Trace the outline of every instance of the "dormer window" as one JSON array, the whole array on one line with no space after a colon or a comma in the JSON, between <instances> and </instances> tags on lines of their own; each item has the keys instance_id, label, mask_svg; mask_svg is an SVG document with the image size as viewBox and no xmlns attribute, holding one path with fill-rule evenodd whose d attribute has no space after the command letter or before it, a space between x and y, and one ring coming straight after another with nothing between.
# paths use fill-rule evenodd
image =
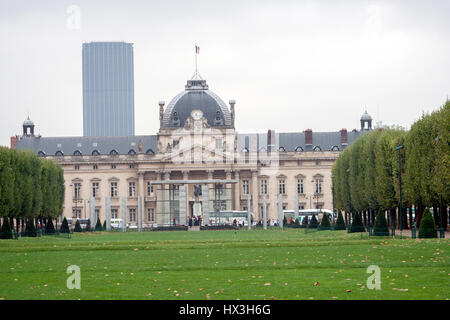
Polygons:
<instances>
[{"instance_id":1,"label":"dormer window","mask_svg":"<svg viewBox=\"0 0 450 320\"><path fill-rule=\"evenodd\" d=\"M39 151L38 154L40 157L45 157L46 156L45 152L41 151Z\"/></svg>"},{"instance_id":2,"label":"dormer window","mask_svg":"<svg viewBox=\"0 0 450 320\"><path fill-rule=\"evenodd\" d=\"M55 154L55 156L64 156L64 155L62 151L58 150Z\"/></svg>"},{"instance_id":3,"label":"dormer window","mask_svg":"<svg viewBox=\"0 0 450 320\"><path fill-rule=\"evenodd\" d=\"M110 151L110 155L116 156L117 154L118 156L118 152L114 149Z\"/></svg>"},{"instance_id":4,"label":"dormer window","mask_svg":"<svg viewBox=\"0 0 450 320\"><path fill-rule=\"evenodd\" d=\"M303 152L303 148L301 146L297 146L295 150L297 152Z\"/></svg>"},{"instance_id":5,"label":"dormer window","mask_svg":"<svg viewBox=\"0 0 450 320\"><path fill-rule=\"evenodd\" d=\"M136 151L134 149L130 149L128 153L128 155L136 155Z\"/></svg>"},{"instance_id":6,"label":"dormer window","mask_svg":"<svg viewBox=\"0 0 450 320\"><path fill-rule=\"evenodd\" d=\"M285 148L284 147L280 147L279 150L279 152L286 152Z\"/></svg>"},{"instance_id":7,"label":"dormer window","mask_svg":"<svg viewBox=\"0 0 450 320\"><path fill-rule=\"evenodd\" d=\"M81 156L82 154L79 150L75 150L77 151L74 151L73 155L76 156Z\"/></svg>"},{"instance_id":8,"label":"dormer window","mask_svg":"<svg viewBox=\"0 0 450 320\"><path fill-rule=\"evenodd\" d=\"M322 151L320 147L321 146L315 146L313 150L314 151Z\"/></svg>"},{"instance_id":9,"label":"dormer window","mask_svg":"<svg viewBox=\"0 0 450 320\"><path fill-rule=\"evenodd\" d=\"M333 146L331 150L332 151L339 151L339 147L337 146Z\"/></svg>"},{"instance_id":10,"label":"dormer window","mask_svg":"<svg viewBox=\"0 0 450 320\"><path fill-rule=\"evenodd\" d=\"M146 152L147 155L154 155L155 154L153 150L152 149L148 149Z\"/></svg>"},{"instance_id":11,"label":"dormer window","mask_svg":"<svg viewBox=\"0 0 450 320\"><path fill-rule=\"evenodd\" d=\"M93 152L92 150L92 155L95 156L99 156L100 154L98 150L94 150Z\"/></svg>"}]
</instances>

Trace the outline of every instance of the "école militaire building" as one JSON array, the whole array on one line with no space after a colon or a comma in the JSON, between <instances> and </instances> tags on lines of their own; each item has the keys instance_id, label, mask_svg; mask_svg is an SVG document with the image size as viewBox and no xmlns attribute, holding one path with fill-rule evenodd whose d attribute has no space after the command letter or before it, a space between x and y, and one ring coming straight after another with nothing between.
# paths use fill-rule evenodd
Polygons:
<instances>
[{"instance_id":1,"label":"\u00e9cole militaire building","mask_svg":"<svg viewBox=\"0 0 450 320\"><path fill-rule=\"evenodd\" d=\"M166 105L164 101L159 102L159 129L156 134L119 136L44 137L35 134L35 124L28 118L23 124L23 134L11 137L11 147L23 150L28 149L61 165L64 171L66 192L63 216L74 218L89 218L94 222L99 216L102 221L116 218L125 220L127 224L139 228L151 224L166 225L170 224L187 225L189 218L195 215L202 217L203 224L214 224L239 215L246 211L251 211L253 220L259 222L266 214L269 221L279 220L279 210L297 210L313 208L332 210L331 169L339 154L363 132L372 128L372 118L366 112L360 119L361 129L349 131L345 129L335 132L315 132L310 129L299 132L277 132L270 130L263 134L240 134L234 126L238 108L234 99L227 104L209 88L207 82L196 73L192 79L188 80L183 91L178 94Z\"/></svg>"}]
</instances>

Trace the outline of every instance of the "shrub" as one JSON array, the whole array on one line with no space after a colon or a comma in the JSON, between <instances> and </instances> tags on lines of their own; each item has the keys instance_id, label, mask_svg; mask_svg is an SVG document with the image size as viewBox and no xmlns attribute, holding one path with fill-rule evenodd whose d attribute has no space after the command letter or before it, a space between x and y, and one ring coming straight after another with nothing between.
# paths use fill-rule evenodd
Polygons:
<instances>
[{"instance_id":1,"label":"shrub","mask_svg":"<svg viewBox=\"0 0 450 320\"><path fill-rule=\"evenodd\" d=\"M335 225L335 230L345 230L346 228L345 222L344 220L341 212L339 212L338 215Z\"/></svg>"},{"instance_id":2,"label":"shrub","mask_svg":"<svg viewBox=\"0 0 450 320\"><path fill-rule=\"evenodd\" d=\"M23 236L28 237L36 237L37 235L36 229L34 223L34 219L32 218L30 219L28 219L26 223L25 231L23 235Z\"/></svg>"},{"instance_id":3,"label":"shrub","mask_svg":"<svg viewBox=\"0 0 450 320\"><path fill-rule=\"evenodd\" d=\"M284 215L283 222L283 226L286 226L287 224L287 219Z\"/></svg>"},{"instance_id":4,"label":"shrub","mask_svg":"<svg viewBox=\"0 0 450 320\"><path fill-rule=\"evenodd\" d=\"M70 233L70 231L68 223L66 218L65 216L61 225L60 232L61 233Z\"/></svg>"},{"instance_id":5,"label":"shrub","mask_svg":"<svg viewBox=\"0 0 450 320\"><path fill-rule=\"evenodd\" d=\"M318 226L318 221L315 215L314 213L308 225L308 228L317 228Z\"/></svg>"},{"instance_id":6,"label":"shrub","mask_svg":"<svg viewBox=\"0 0 450 320\"><path fill-rule=\"evenodd\" d=\"M75 224L74 231L75 232L82 232L81 224L80 223L78 219L77 220Z\"/></svg>"},{"instance_id":7,"label":"shrub","mask_svg":"<svg viewBox=\"0 0 450 320\"><path fill-rule=\"evenodd\" d=\"M308 224L308 220L307 216L304 216L302 219L302 226L300 227L304 228L307 228Z\"/></svg>"},{"instance_id":8,"label":"shrub","mask_svg":"<svg viewBox=\"0 0 450 320\"><path fill-rule=\"evenodd\" d=\"M355 213L353 219L350 230L350 233L363 232L365 232L365 228L362 222L362 220L360 215L357 211L357 213Z\"/></svg>"},{"instance_id":9,"label":"shrub","mask_svg":"<svg viewBox=\"0 0 450 320\"><path fill-rule=\"evenodd\" d=\"M0 231L0 239L12 239L13 237L12 231L10 225L8 217L4 217L2 227Z\"/></svg>"},{"instance_id":10,"label":"shrub","mask_svg":"<svg viewBox=\"0 0 450 320\"><path fill-rule=\"evenodd\" d=\"M55 232L55 228L51 217L48 217L45 228L45 233L48 234L54 234Z\"/></svg>"},{"instance_id":11,"label":"shrub","mask_svg":"<svg viewBox=\"0 0 450 320\"><path fill-rule=\"evenodd\" d=\"M87 221L87 222L85 231L89 232L92 231L91 222L89 218Z\"/></svg>"},{"instance_id":12,"label":"shrub","mask_svg":"<svg viewBox=\"0 0 450 320\"><path fill-rule=\"evenodd\" d=\"M331 227L329 218L327 213L323 213L322 219L320 225L320 229L323 230L330 230Z\"/></svg>"},{"instance_id":13,"label":"shrub","mask_svg":"<svg viewBox=\"0 0 450 320\"><path fill-rule=\"evenodd\" d=\"M106 219L103 224L103 230L107 231L106 230Z\"/></svg>"},{"instance_id":14,"label":"shrub","mask_svg":"<svg viewBox=\"0 0 450 320\"><path fill-rule=\"evenodd\" d=\"M425 209L425 210L420 223L419 230L419 238L437 238L437 232L434 219L429 209Z\"/></svg>"},{"instance_id":15,"label":"shrub","mask_svg":"<svg viewBox=\"0 0 450 320\"><path fill-rule=\"evenodd\" d=\"M387 225L387 223L384 212L382 209L380 209L376 217L374 227L374 231L373 235L376 236L389 236L389 231Z\"/></svg>"},{"instance_id":16,"label":"shrub","mask_svg":"<svg viewBox=\"0 0 450 320\"><path fill-rule=\"evenodd\" d=\"M102 231L103 229L102 225L98 216L97 221L95 227L95 231Z\"/></svg>"}]
</instances>

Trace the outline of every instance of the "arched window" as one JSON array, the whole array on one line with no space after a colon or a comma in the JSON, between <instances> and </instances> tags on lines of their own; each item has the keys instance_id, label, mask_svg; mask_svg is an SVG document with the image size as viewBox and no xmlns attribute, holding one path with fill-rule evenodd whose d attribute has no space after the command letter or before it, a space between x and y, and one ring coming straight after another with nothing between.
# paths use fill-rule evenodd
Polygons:
<instances>
[{"instance_id":1,"label":"arched window","mask_svg":"<svg viewBox=\"0 0 450 320\"><path fill-rule=\"evenodd\" d=\"M128 153L128 155L136 155L137 154L135 150L134 149L130 149Z\"/></svg>"},{"instance_id":2,"label":"arched window","mask_svg":"<svg viewBox=\"0 0 450 320\"><path fill-rule=\"evenodd\" d=\"M64 156L64 155L62 151L58 150L55 154L55 156Z\"/></svg>"},{"instance_id":3,"label":"arched window","mask_svg":"<svg viewBox=\"0 0 450 320\"><path fill-rule=\"evenodd\" d=\"M153 150L152 149L148 149L146 152L147 155L154 155L155 154Z\"/></svg>"},{"instance_id":4,"label":"arched window","mask_svg":"<svg viewBox=\"0 0 450 320\"><path fill-rule=\"evenodd\" d=\"M297 152L303 152L304 151L302 147L301 146L297 146L295 150Z\"/></svg>"},{"instance_id":5,"label":"arched window","mask_svg":"<svg viewBox=\"0 0 450 320\"><path fill-rule=\"evenodd\" d=\"M118 156L118 152L114 149L110 151L110 155L116 156L117 154Z\"/></svg>"},{"instance_id":6,"label":"arched window","mask_svg":"<svg viewBox=\"0 0 450 320\"><path fill-rule=\"evenodd\" d=\"M92 150L92 155L95 156L99 156L100 154L98 150L94 150L93 152Z\"/></svg>"},{"instance_id":7,"label":"arched window","mask_svg":"<svg viewBox=\"0 0 450 320\"><path fill-rule=\"evenodd\" d=\"M46 156L45 152L41 151L39 151L38 154L40 157L45 157Z\"/></svg>"},{"instance_id":8,"label":"arched window","mask_svg":"<svg viewBox=\"0 0 450 320\"><path fill-rule=\"evenodd\" d=\"M320 147L321 146L315 146L313 149L313 151L322 151Z\"/></svg>"},{"instance_id":9,"label":"arched window","mask_svg":"<svg viewBox=\"0 0 450 320\"><path fill-rule=\"evenodd\" d=\"M73 154L75 156L81 156L82 155L81 151L77 150L75 150Z\"/></svg>"}]
</instances>

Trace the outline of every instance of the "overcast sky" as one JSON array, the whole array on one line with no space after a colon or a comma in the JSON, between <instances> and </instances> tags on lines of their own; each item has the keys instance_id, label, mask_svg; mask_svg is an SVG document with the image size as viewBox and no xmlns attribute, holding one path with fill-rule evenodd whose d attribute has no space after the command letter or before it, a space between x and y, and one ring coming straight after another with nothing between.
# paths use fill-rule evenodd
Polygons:
<instances>
[{"instance_id":1,"label":"overcast sky","mask_svg":"<svg viewBox=\"0 0 450 320\"><path fill-rule=\"evenodd\" d=\"M194 71L194 44L200 45L199 70L211 89L227 103L231 98L236 100L236 127L239 132L266 132L269 128L280 132L301 131L310 128L314 131L334 131L359 127L359 119L366 108L376 121L408 127L423 113L438 109L450 94L450 1L412 1L299 1L230 1L197 0L193 1L60 1L41 1L0 0L0 145L9 145L9 136L21 133L23 120L29 115L36 125L36 131L44 136L82 136L82 43L93 41L124 41L134 43L134 50L136 134L155 134L159 128L158 101L163 99L167 103L182 90ZM80 10L80 25L73 7Z\"/></svg>"}]
</instances>

